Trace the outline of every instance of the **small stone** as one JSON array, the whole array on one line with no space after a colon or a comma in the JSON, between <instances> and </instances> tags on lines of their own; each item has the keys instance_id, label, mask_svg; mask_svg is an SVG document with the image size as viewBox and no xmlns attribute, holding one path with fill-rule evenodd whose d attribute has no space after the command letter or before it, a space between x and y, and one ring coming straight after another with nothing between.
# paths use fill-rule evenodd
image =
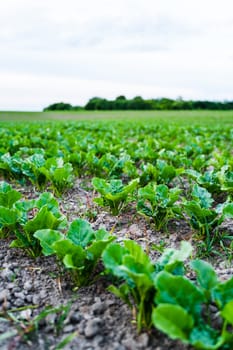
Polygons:
<instances>
[{"instance_id":1,"label":"small stone","mask_svg":"<svg viewBox=\"0 0 233 350\"><path fill-rule=\"evenodd\" d=\"M32 314L32 310L31 309L27 309L20 312L20 318L26 320L30 319L30 318Z\"/></svg>"},{"instance_id":2,"label":"small stone","mask_svg":"<svg viewBox=\"0 0 233 350\"><path fill-rule=\"evenodd\" d=\"M102 342L103 344L104 338L102 335L99 334L95 336L93 343L95 349L97 349L101 344Z\"/></svg>"},{"instance_id":3,"label":"small stone","mask_svg":"<svg viewBox=\"0 0 233 350\"><path fill-rule=\"evenodd\" d=\"M9 295L9 291L6 289L5 289L1 291L0 294L0 302L4 302L8 297Z\"/></svg>"},{"instance_id":4,"label":"small stone","mask_svg":"<svg viewBox=\"0 0 233 350\"><path fill-rule=\"evenodd\" d=\"M11 282L13 281L15 277L15 273L11 270L7 268L5 269L1 272L1 274L2 278L6 280Z\"/></svg>"},{"instance_id":5,"label":"small stone","mask_svg":"<svg viewBox=\"0 0 233 350\"><path fill-rule=\"evenodd\" d=\"M74 331L74 326L70 324L68 325L67 325L63 328L63 332L66 333L70 333Z\"/></svg>"},{"instance_id":6,"label":"small stone","mask_svg":"<svg viewBox=\"0 0 233 350\"><path fill-rule=\"evenodd\" d=\"M142 233L139 227L137 226L139 225L133 224L129 227L129 231L132 235L140 237L142 236Z\"/></svg>"},{"instance_id":7,"label":"small stone","mask_svg":"<svg viewBox=\"0 0 233 350\"><path fill-rule=\"evenodd\" d=\"M14 295L15 297L23 300L25 299L25 296L23 292L15 292Z\"/></svg>"},{"instance_id":8,"label":"small stone","mask_svg":"<svg viewBox=\"0 0 233 350\"><path fill-rule=\"evenodd\" d=\"M15 288L15 283L8 283L7 288L9 289L7 290L11 290Z\"/></svg>"},{"instance_id":9,"label":"small stone","mask_svg":"<svg viewBox=\"0 0 233 350\"><path fill-rule=\"evenodd\" d=\"M37 295L33 295L32 299L32 303L35 305L40 304L40 297Z\"/></svg>"},{"instance_id":10,"label":"small stone","mask_svg":"<svg viewBox=\"0 0 233 350\"><path fill-rule=\"evenodd\" d=\"M125 346L122 345L118 343L113 343L112 348L112 350L126 350Z\"/></svg>"},{"instance_id":11,"label":"small stone","mask_svg":"<svg viewBox=\"0 0 233 350\"><path fill-rule=\"evenodd\" d=\"M92 319L88 320L86 325L84 333L87 338L93 338L100 330L101 319L97 318Z\"/></svg>"},{"instance_id":12,"label":"small stone","mask_svg":"<svg viewBox=\"0 0 233 350\"><path fill-rule=\"evenodd\" d=\"M54 313L50 313L52 314L48 314L45 319L46 319L46 323L49 324L54 324L56 319L56 314Z\"/></svg>"},{"instance_id":13,"label":"small stone","mask_svg":"<svg viewBox=\"0 0 233 350\"><path fill-rule=\"evenodd\" d=\"M27 295L29 296L26 296L25 300L29 303L32 303L33 296L31 295Z\"/></svg>"},{"instance_id":14,"label":"small stone","mask_svg":"<svg viewBox=\"0 0 233 350\"><path fill-rule=\"evenodd\" d=\"M28 282L25 282L24 287L24 289L28 291L32 290L32 286L30 281L26 281Z\"/></svg>"},{"instance_id":15,"label":"small stone","mask_svg":"<svg viewBox=\"0 0 233 350\"><path fill-rule=\"evenodd\" d=\"M106 307L106 306L105 302L96 302L94 305L93 303L92 310L95 316L96 315L101 314L105 311Z\"/></svg>"},{"instance_id":16,"label":"small stone","mask_svg":"<svg viewBox=\"0 0 233 350\"><path fill-rule=\"evenodd\" d=\"M73 313L70 317L70 322L74 324L81 322L81 321L83 318L82 314L78 312Z\"/></svg>"},{"instance_id":17,"label":"small stone","mask_svg":"<svg viewBox=\"0 0 233 350\"><path fill-rule=\"evenodd\" d=\"M18 307L24 306L25 304L24 300L19 298L15 300L14 301L14 305Z\"/></svg>"},{"instance_id":18,"label":"small stone","mask_svg":"<svg viewBox=\"0 0 233 350\"><path fill-rule=\"evenodd\" d=\"M41 290L39 294L41 299L46 299L47 295L47 294L46 290Z\"/></svg>"},{"instance_id":19,"label":"small stone","mask_svg":"<svg viewBox=\"0 0 233 350\"><path fill-rule=\"evenodd\" d=\"M129 338L125 338L127 339L122 340L122 344L125 348L126 346L126 349L138 349L137 345L138 345L131 337Z\"/></svg>"},{"instance_id":20,"label":"small stone","mask_svg":"<svg viewBox=\"0 0 233 350\"><path fill-rule=\"evenodd\" d=\"M80 322L79 326L78 331L80 335L83 335L85 332L86 321L84 319Z\"/></svg>"},{"instance_id":21,"label":"small stone","mask_svg":"<svg viewBox=\"0 0 233 350\"><path fill-rule=\"evenodd\" d=\"M149 341L149 337L147 333L142 333L137 339L137 343L139 348L146 348L148 345Z\"/></svg>"}]
</instances>

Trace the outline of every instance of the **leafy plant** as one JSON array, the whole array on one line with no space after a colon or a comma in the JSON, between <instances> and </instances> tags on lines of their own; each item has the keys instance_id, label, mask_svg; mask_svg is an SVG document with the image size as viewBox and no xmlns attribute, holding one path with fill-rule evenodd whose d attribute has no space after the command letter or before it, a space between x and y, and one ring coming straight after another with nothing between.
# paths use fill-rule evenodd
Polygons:
<instances>
[{"instance_id":1,"label":"leafy plant","mask_svg":"<svg viewBox=\"0 0 233 350\"><path fill-rule=\"evenodd\" d=\"M92 278L93 272L100 258L102 253L108 244L116 238L102 229L95 231L93 230L88 222L81 219L77 219L72 222L66 235L56 230L39 230L34 233L34 238L38 239L41 245L43 254L46 255L56 254L59 260L63 261L66 268L70 270L74 280L78 287L89 284Z\"/></svg>"},{"instance_id":2,"label":"leafy plant","mask_svg":"<svg viewBox=\"0 0 233 350\"><path fill-rule=\"evenodd\" d=\"M165 185L158 185L151 183L143 188L139 188L138 195L139 199L137 205L137 211L144 216L152 218L156 228L160 231L163 227L167 227L168 220L172 218L181 216L181 211L179 207L176 203L178 201L181 190L177 188L170 189Z\"/></svg>"},{"instance_id":3,"label":"leafy plant","mask_svg":"<svg viewBox=\"0 0 233 350\"><path fill-rule=\"evenodd\" d=\"M194 229L198 231L200 238L204 239L205 243L205 248L208 254L211 252L213 244L215 241L214 229L216 229L219 227L226 217L233 217L233 208L231 203L226 203L215 208L211 208L213 200L210 193L205 189L197 185L194 185L192 193L193 200L184 202L184 208L186 213L190 219L190 224Z\"/></svg>"},{"instance_id":4,"label":"leafy plant","mask_svg":"<svg viewBox=\"0 0 233 350\"><path fill-rule=\"evenodd\" d=\"M154 308L152 316L154 326L167 334L173 339L179 339L186 343L191 344L194 348L206 350L225 349L231 349L233 344L233 335L228 328L228 326L232 327L233 323L231 314L232 308L232 288L233 278L226 282L219 282L217 275L211 265L201 260L195 260L191 262L191 266L195 271L197 275L197 283L194 283L184 276L175 276L165 271L160 272L155 279L155 285L157 290L157 294L155 298L156 307ZM211 315L211 304L218 307L218 316L222 316L222 323L221 330L217 330L214 325L214 320L217 315Z\"/></svg>"},{"instance_id":5,"label":"leafy plant","mask_svg":"<svg viewBox=\"0 0 233 350\"><path fill-rule=\"evenodd\" d=\"M166 185L172 181L176 176L181 174L183 171L183 169L177 169L171 165L167 164L164 160L158 159L156 163L156 166L150 163L144 164L142 164L141 169L140 179L140 183L141 187L146 185L152 181L156 182L158 184L166 184Z\"/></svg>"},{"instance_id":6,"label":"leafy plant","mask_svg":"<svg viewBox=\"0 0 233 350\"><path fill-rule=\"evenodd\" d=\"M128 185L124 185L121 180L114 179L107 182L106 180L98 178L92 178L92 184L95 190L101 194L101 197L94 199L94 202L101 206L108 207L113 215L118 215L121 211L126 203L128 198L134 191L138 183L138 179L132 180Z\"/></svg>"},{"instance_id":7,"label":"leafy plant","mask_svg":"<svg viewBox=\"0 0 233 350\"><path fill-rule=\"evenodd\" d=\"M108 289L109 290L119 297L131 307L136 309L136 317L138 332L144 327L147 328L151 328L151 317L154 299L156 291L154 281L156 274L160 271L166 269L173 273L177 273L182 270L183 262L190 254L192 249L188 243L183 243L180 250L168 249L170 250L165 250L160 260L154 264L149 257L137 243L131 240L125 240L123 247L119 244L115 243L108 246L103 253L103 261L107 272L119 278L120 285L118 286L111 285Z\"/></svg>"},{"instance_id":8,"label":"leafy plant","mask_svg":"<svg viewBox=\"0 0 233 350\"><path fill-rule=\"evenodd\" d=\"M17 224L14 230L14 235L17 237L11 242L10 247L15 248L20 248L25 250L30 256L35 257L41 255L41 247L38 240L37 241L33 235L37 230L42 229L63 229L66 225L66 220L65 216L60 213L58 203L52 195L53 194L44 192L37 200L32 200L19 202L15 204L17 216L16 220ZM34 216L31 218L32 214Z\"/></svg>"},{"instance_id":9,"label":"leafy plant","mask_svg":"<svg viewBox=\"0 0 233 350\"><path fill-rule=\"evenodd\" d=\"M221 193L221 185L216 171L213 170L205 171L203 174L195 170L191 169L187 169L185 172L190 178L195 180L197 183L199 185L204 188L209 192L212 194L217 194Z\"/></svg>"},{"instance_id":10,"label":"leafy plant","mask_svg":"<svg viewBox=\"0 0 233 350\"><path fill-rule=\"evenodd\" d=\"M218 174L218 177L221 184L221 190L226 192L228 195L230 200L233 200L233 171L231 171L229 165L228 167L227 165L222 167Z\"/></svg>"},{"instance_id":11,"label":"leafy plant","mask_svg":"<svg viewBox=\"0 0 233 350\"><path fill-rule=\"evenodd\" d=\"M17 224L17 219L18 217L17 212L14 207L14 204L21 198L21 194L17 191L12 188L13 187L6 182L2 181L0 183L0 233L3 237L11 233L15 228L16 222Z\"/></svg>"}]
</instances>

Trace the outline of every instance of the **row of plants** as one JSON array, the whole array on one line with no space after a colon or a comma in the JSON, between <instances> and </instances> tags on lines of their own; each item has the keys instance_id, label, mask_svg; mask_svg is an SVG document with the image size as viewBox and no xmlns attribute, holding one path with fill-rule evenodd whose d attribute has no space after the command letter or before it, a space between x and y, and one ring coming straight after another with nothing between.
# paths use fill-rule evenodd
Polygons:
<instances>
[{"instance_id":1,"label":"row of plants","mask_svg":"<svg viewBox=\"0 0 233 350\"><path fill-rule=\"evenodd\" d=\"M106 178L118 178L131 180L139 177L142 186L147 184L151 180L168 185L177 177L183 182L186 178L195 179L200 185L207 186L209 191L218 192L227 191L230 186L232 193L232 169L231 144L232 136L230 127L213 130L206 127L182 127L163 125L152 125L150 127L137 123L132 129L131 124L119 124L114 125L97 123L90 124L69 122L61 125L48 123L42 126L38 123L25 126L18 124L8 125L0 130L1 143L0 154L0 173L7 179L16 178L22 182L28 180L40 190L43 190L50 185L55 194L59 195L74 184L74 176L82 176L87 175Z\"/></svg>"},{"instance_id":2,"label":"row of plants","mask_svg":"<svg viewBox=\"0 0 233 350\"><path fill-rule=\"evenodd\" d=\"M221 240L218 230L223 221L228 218L233 218L233 205L229 197L225 202L213 207L214 201L210 193L204 188L196 184L193 186L188 199L180 195L182 191L178 188L169 188L168 186L151 182L142 188L139 188L136 196L136 190L139 183L139 179L132 180L129 184L124 185L120 179L107 181L99 178L93 178L92 182L94 189L101 195L93 200L94 202L103 207L108 209L113 215L119 215L123 208L130 202L136 201L136 211L151 221L157 230L162 231L166 231L169 220L174 219L182 219L188 221L193 230L197 231L197 238L203 242L205 253L210 256L214 244ZM67 225L67 219L60 213L58 201L48 192L42 193L37 200L21 200L21 194L15 190L7 183L3 181L0 184L0 229L1 235L5 235L9 232L13 232L17 238L10 244L14 247L27 247L28 251L32 256L36 256L40 253L40 249L32 236L34 232L40 229L55 229L59 228L64 229Z\"/></svg>"},{"instance_id":3,"label":"row of plants","mask_svg":"<svg viewBox=\"0 0 233 350\"><path fill-rule=\"evenodd\" d=\"M97 264L101 261L104 265L104 272L114 283L108 289L122 299L136 312L136 319L138 331L155 327L165 333L173 339L178 339L198 349L231 349L233 345L233 277L223 282L219 281L216 273L211 265L201 260L192 260L188 264L186 260L192 255L192 248L189 243L183 242L180 250L166 249L157 261L152 261L149 257L137 243L131 240L126 240L121 244L112 242L117 238L103 229L94 231L88 222L79 218L69 224L65 216L61 214L57 200L49 193L42 193L38 199L27 200L21 199L21 194L5 182L1 182L0 200L1 234L12 239L11 247L24 249L31 257L55 255L59 265L63 264L65 270L70 273L76 286L80 287L91 283L98 277L95 272ZM195 186L192 196L199 199L198 205L204 205L203 209L207 210L212 201L210 194L205 189ZM221 213L232 212L232 206L228 203ZM127 187L126 195L135 187L134 182ZM150 195L156 195L152 187L147 189ZM216 327L216 318L221 326ZM172 195L178 196L172 189Z\"/></svg>"},{"instance_id":4,"label":"row of plants","mask_svg":"<svg viewBox=\"0 0 233 350\"><path fill-rule=\"evenodd\" d=\"M197 232L197 236L203 241L206 254L211 254L213 246L217 241L221 240L218 229L225 219L229 218L233 218L233 205L230 195L225 202L213 207L214 200L209 192L205 188L195 184L187 197L181 196L182 191L178 187L170 188L163 184L159 184L152 182L141 188L139 188L137 196L132 196L139 182L139 179L132 180L128 185L124 185L121 180L113 180L107 181L96 177L92 181L93 186L100 195L100 197L94 199L94 202L103 207L107 208L114 215L118 215L126 204L130 201L135 200L137 212L152 221L157 230L166 230L168 223L170 219L182 219L188 221L192 228ZM232 239L229 235L227 238Z\"/></svg>"}]
</instances>

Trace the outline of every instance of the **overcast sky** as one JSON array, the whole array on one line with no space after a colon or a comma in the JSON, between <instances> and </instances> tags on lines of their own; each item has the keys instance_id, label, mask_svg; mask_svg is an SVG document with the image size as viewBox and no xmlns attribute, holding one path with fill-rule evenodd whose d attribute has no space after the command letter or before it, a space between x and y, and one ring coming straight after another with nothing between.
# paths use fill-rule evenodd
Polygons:
<instances>
[{"instance_id":1,"label":"overcast sky","mask_svg":"<svg viewBox=\"0 0 233 350\"><path fill-rule=\"evenodd\" d=\"M113 98L123 94L128 98L140 95L145 98L169 97L174 98L181 97L188 99L233 100L233 0L65 0L0 0L0 110L39 110L52 103L60 101L68 102L74 105L83 105L93 96Z\"/></svg>"}]
</instances>

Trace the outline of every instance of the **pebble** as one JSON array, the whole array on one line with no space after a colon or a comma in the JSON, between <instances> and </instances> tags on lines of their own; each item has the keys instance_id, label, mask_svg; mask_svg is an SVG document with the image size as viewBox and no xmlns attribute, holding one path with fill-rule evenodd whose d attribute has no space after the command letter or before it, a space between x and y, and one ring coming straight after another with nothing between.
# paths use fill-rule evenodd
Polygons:
<instances>
[{"instance_id":1,"label":"pebble","mask_svg":"<svg viewBox=\"0 0 233 350\"><path fill-rule=\"evenodd\" d=\"M25 304L24 299L21 299L19 298L14 300L14 305L18 307L24 306Z\"/></svg>"},{"instance_id":2,"label":"pebble","mask_svg":"<svg viewBox=\"0 0 233 350\"><path fill-rule=\"evenodd\" d=\"M85 328L84 333L87 338L93 338L100 330L101 319L99 318L96 318L88 320Z\"/></svg>"},{"instance_id":3,"label":"pebble","mask_svg":"<svg viewBox=\"0 0 233 350\"><path fill-rule=\"evenodd\" d=\"M137 339L137 343L139 348L146 348L148 345L149 341L149 337L147 333L142 333L142 335L141 333Z\"/></svg>"},{"instance_id":4,"label":"pebble","mask_svg":"<svg viewBox=\"0 0 233 350\"><path fill-rule=\"evenodd\" d=\"M15 273L11 270L7 268L5 269L1 272L1 277L6 280L10 282L14 280L15 276Z\"/></svg>"},{"instance_id":5,"label":"pebble","mask_svg":"<svg viewBox=\"0 0 233 350\"><path fill-rule=\"evenodd\" d=\"M39 304L40 304L40 296L35 294L36 295L33 295L32 299L32 303L36 305Z\"/></svg>"},{"instance_id":6,"label":"pebble","mask_svg":"<svg viewBox=\"0 0 233 350\"><path fill-rule=\"evenodd\" d=\"M93 314L96 315L101 314L105 311L106 307L106 306L105 302L95 302L97 303L93 304L92 309Z\"/></svg>"},{"instance_id":7,"label":"pebble","mask_svg":"<svg viewBox=\"0 0 233 350\"><path fill-rule=\"evenodd\" d=\"M6 289L5 289L1 291L0 294L0 302L4 302L9 296L9 291Z\"/></svg>"},{"instance_id":8,"label":"pebble","mask_svg":"<svg viewBox=\"0 0 233 350\"><path fill-rule=\"evenodd\" d=\"M63 328L63 332L66 333L70 333L74 331L74 326L70 324L68 325Z\"/></svg>"},{"instance_id":9,"label":"pebble","mask_svg":"<svg viewBox=\"0 0 233 350\"><path fill-rule=\"evenodd\" d=\"M30 318L32 314L32 310L31 309L27 309L20 312L20 318L26 320L30 319Z\"/></svg>"},{"instance_id":10,"label":"pebble","mask_svg":"<svg viewBox=\"0 0 233 350\"><path fill-rule=\"evenodd\" d=\"M129 231L132 235L140 237L142 236L142 233L139 227L137 226L139 225L133 224L129 227Z\"/></svg>"},{"instance_id":11,"label":"pebble","mask_svg":"<svg viewBox=\"0 0 233 350\"><path fill-rule=\"evenodd\" d=\"M56 319L56 314L54 313L50 313L52 314L48 314L45 319L47 324L54 324Z\"/></svg>"},{"instance_id":12,"label":"pebble","mask_svg":"<svg viewBox=\"0 0 233 350\"><path fill-rule=\"evenodd\" d=\"M32 290L32 286L30 281L26 281L28 282L25 282L24 287L25 290L27 291L31 291Z\"/></svg>"},{"instance_id":13,"label":"pebble","mask_svg":"<svg viewBox=\"0 0 233 350\"><path fill-rule=\"evenodd\" d=\"M80 312L77 312L73 313L70 317L70 322L74 324L79 323L83 318L82 314Z\"/></svg>"},{"instance_id":14,"label":"pebble","mask_svg":"<svg viewBox=\"0 0 233 350\"><path fill-rule=\"evenodd\" d=\"M129 337L127 338L122 340L122 345L126 347L126 349L133 349L131 350L135 349L134 350L138 349L138 345L137 347L138 344L131 338L133 337Z\"/></svg>"},{"instance_id":15,"label":"pebble","mask_svg":"<svg viewBox=\"0 0 233 350\"><path fill-rule=\"evenodd\" d=\"M25 296L23 292L15 292L14 295L15 297L23 300L25 299Z\"/></svg>"}]
</instances>

